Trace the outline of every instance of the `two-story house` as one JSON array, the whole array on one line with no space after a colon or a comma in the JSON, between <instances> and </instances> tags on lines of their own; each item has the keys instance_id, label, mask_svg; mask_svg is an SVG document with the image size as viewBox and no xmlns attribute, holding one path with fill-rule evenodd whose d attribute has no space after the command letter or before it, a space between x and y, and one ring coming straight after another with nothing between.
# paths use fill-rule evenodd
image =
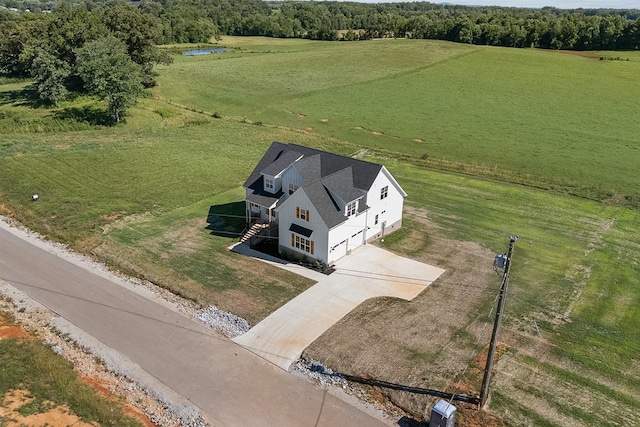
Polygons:
<instances>
[{"instance_id":1,"label":"two-story house","mask_svg":"<svg viewBox=\"0 0 640 427\"><path fill-rule=\"evenodd\" d=\"M406 193L383 165L368 162L293 144L273 142L245 183L247 222L277 222L279 250L290 256L299 257L331 264L360 245L396 230L401 226L403 203Z\"/></svg>"}]
</instances>

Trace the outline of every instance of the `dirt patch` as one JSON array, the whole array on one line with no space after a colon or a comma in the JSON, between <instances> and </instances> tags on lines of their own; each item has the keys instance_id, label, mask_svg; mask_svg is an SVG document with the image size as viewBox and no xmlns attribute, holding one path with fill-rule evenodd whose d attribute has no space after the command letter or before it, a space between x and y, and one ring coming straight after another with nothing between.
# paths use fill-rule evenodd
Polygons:
<instances>
[{"instance_id":1,"label":"dirt patch","mask_svg":"<svg viewBox=\"0 0 640 427\"><path fill-rule=\"evenodd\" d=\"M2 403L0 406L0 418L6 427L15 427L30 426L34 427L57 426L92 427L98 426L98 423L87 423L83 421L69 409L67 405L54 406L54 402L45 401L40 407L50 407L50 409L36 414L24 415L20 414L20 409L34 401L34 399L27 390L9 390L2 398Z\"/></svg>"},{"instance_id":2,"label":"dirt patch","mask_svg":"<svg viewBox=\"0 0 640 427\"><path fill-rule=\"evenodd\" d=\"M103 225L102 227L103 234L107 234L111 229L121 229L126 227L129 225L145 221L152 217L154 215L150 212L146 212L141 214L134 214L120 217L119 219L112 223Z\"/></svg>"},{"instance_id":3,"label":"dirt patch","mask_svg":"<svg viewBox=\"0 0 640 427\"><path fill-rule=\"evenodd\" d=\"M413 259L448 270L416 298L409 302L391 298L379 298L366 301L335 325L305 351L305 358L319 360L338 372L405 385L456 392L454 385L468 366L474 363L470 356L486 346L490 338L492 318L487 317L500 283L491 267L495 253L472 242L457 241L446 238L429 218L429 214L425 209L407 208L404 218L413 223L412 229L399 243L386 248L402 250L401 255L408 255ZM425 418L425 410L435 403L436 398L390 390L381 390L388 399L418 419ZM481 381L476 374L466 380L464 394L478 395Z\"/></svg>"},{"instance_id":4,"label":"dirt patch","mask_svg":"<svg viewBox=\"0 0 640 427\"><path fill-rule=\"evenodd\" d=\"M313 131L313 127L309 127L311 126L307 127L304 129L307 131Z\"/></svg>"},{"instance_id":5,"label":"dirt patch","mask_svg":"<svg viewBox=\"0 0 640 427\"><path fill-rule=\"evenodd\" d=\"M328 123L329 121L329 119L325 118L321 119L321 122L324 123Z\"/></svg>"},{"instance_id":6,"label":"dirt patch","mask_svg":"<svg viewBox=\"0 0 640 427\"><path fill-rule=\"evenodd\" d=\"M379 131L371 131L371 134L374 135L378 136L383 135L384 135L384 133Z\"/></svg>"},{"instance_id":7,"label":"dirt patch","mask_svg":"<svg viewBox=\"0 0 640 427\"><path fill-rule=\"evenodd\" d=\"M21 326L17 325L2 325L0 328L0 339L15 338L25 338L29 336L27 332L23 330ZM0 323L2 320L0 317Z\"/></svg>"},{"instance_id":8,"label":"dirt patch","mask_svg":"<svg viewBox=\"0 0 640 427\"><path fill-rule=\"evenodd\" d=\"M111 390L115 385L108 383L105 379L101 380L88 376L80 375L81 380L93 387L96 390L104 397L113 397ZM123 410L124 413L138 420L146 427L157 427L140 409L130 404L125 404Z\"/></svg>"},{"instance_id":9,"label":"dirt patch","mask_svg":"<svg viewBox=\"0 0 640 427\"><path fill-rule=\"evenodd\" d=\"M306 118L306 115L301 113L299 113L298 116L301 120L302 119Z\"/></svg>"},{"instance_id":10,"label":"dirt patch","mask_svg":"<svg viewBox=\"0 0 640 427\"><path fill-rule=\"evenodd\" d=\"M3 203L0 203L0 213L1 215L10 216L12 215L12 211Z\"/></svg>"},{"instance_id":11,"label":"dirt patch","mask_svg":"<svg viewBox=\"0 0 640 427\"><path fill-rule=\"evenodd\" d=\"M413 142L420 143L424 143L424 140L419 138L416 138L412 140Z\"/></svg>"},{"instance_id":12,"label":"dirt patch","mask_svg":"<svg viewBox=\"0 0 640 427\"><path fill-rule=\"evenodd\" d=\"M61 150L70 148L72 146L69 144L58 144L54 146L56 147L54 148L58 149L62 149Z\"/></svg>"},{"instance_id":13,"label":"dirt patch","mask_svg":"<svg viewBox=\"0 0 640 427\"><path fill-rule=\"evenodd\" d=\"M124 211L120 211L118 212L114 212L108 215L105 214L101 215L101 219L111 221L115 221L127 213Z\"/></svg>"},{"instance_id":14,"label":"dirt patch","mask_svg":"<svg viewBox=\"0 0 640 427\"><path fill-rule=\"evenodd\" d=\"M550 53L556 53L570 55L578 56L590 59L600 59L600 55L597 54L593 52L587 51L578 51L566 50L546 49L537 49L539 50Z\"/></svg>"}]
</instances>

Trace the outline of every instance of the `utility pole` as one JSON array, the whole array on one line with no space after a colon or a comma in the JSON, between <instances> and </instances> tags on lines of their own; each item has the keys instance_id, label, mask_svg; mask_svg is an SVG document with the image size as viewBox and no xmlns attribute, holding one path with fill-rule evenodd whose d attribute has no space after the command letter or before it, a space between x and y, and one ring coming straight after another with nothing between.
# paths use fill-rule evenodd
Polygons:
<instances>
[{"instance_id":1,"label":"utility pole","mask_svg":"<svg viewBox=\"0 0 640 427\"><path fill-rule=\"evenodd\" d=\"M515 241L519 238L516 236L510 236L510 241L505 263L499 297L498 308L496 315L488 354L484 374L480 397L479 409L483 408L488 397L490 380L493 367L493 360L495 356L497 341L500 327L504 310L509 280L509 274Z\"/></svg>"}]
</instances>

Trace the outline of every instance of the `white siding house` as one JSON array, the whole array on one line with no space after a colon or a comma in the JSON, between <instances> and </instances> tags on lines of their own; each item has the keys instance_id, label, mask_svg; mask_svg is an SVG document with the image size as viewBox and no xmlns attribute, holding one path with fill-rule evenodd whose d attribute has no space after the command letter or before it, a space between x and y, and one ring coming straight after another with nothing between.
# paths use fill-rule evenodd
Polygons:
<instances>
[{"instance_id":1,"label":"white siding house","mask_svg":"<svg viewBox=\"0 0 640 427\"><path fill-rule=\"evenodd\" d=\"M289 256L331 264L357 247L398 229L401 225L403 204L406 193L384 166L297 145L274 142L267 151L245 183L248 222L267 222L273 225L277 224L279 251Z\"/></svg>"}]
</instances>

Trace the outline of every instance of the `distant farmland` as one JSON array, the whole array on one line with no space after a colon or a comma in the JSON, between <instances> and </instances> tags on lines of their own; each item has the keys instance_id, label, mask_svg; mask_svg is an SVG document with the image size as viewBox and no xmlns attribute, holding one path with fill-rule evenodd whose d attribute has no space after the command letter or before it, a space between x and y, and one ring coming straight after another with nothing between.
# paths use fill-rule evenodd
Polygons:
<instances>
[{"instance_id":1,"label":"distant farmland","mask_svg":"<svg viewBox=\"0 0 640 427\"><path fill-rule=\"evenodd\" d=\"M640 150L636 121L640 112L640 52L614 53L630 61L599 61L600 54L562 54L552 51L482 47L434 41L410 40L380 40L352 43L314 42L225 37L220 44L240 49L235 52L201 57L176 57L176 63L162 70L157 95L209 111L273 125L286 126L349 141L364 147L410 156L440 168L459 170L573 193L599 200L608 199L626 204L640 204L636 173Z\"/></svg>"}]
</instances>

